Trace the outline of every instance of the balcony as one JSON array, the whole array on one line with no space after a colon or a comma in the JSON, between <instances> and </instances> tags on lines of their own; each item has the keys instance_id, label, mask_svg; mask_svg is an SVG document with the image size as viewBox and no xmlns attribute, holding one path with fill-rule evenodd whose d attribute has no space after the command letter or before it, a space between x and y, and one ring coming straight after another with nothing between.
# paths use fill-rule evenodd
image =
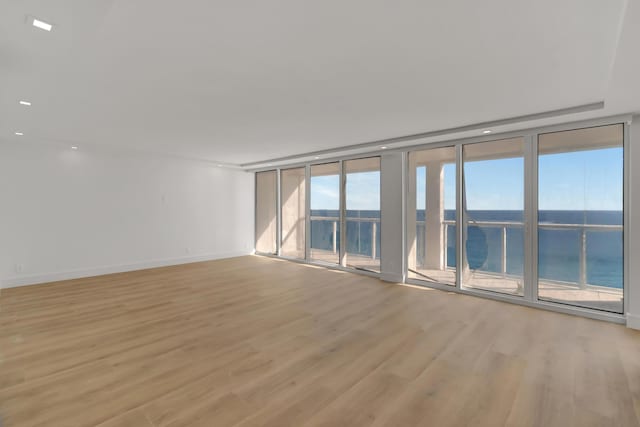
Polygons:
<instances>
[{"instance_id":1,"label":"balcony","mask_svg":"<svg viewBox=\"0 0 640 427\"><path fill-rule=\"evenodd\" d=\"M539 233L563 233L575 237L575 242L571 242L567 245L576 249L568 254L569 263L577 265L576 280L557 277L562 275L549 270L545 257L540 256L540 266L538 291L540 299L561 302L616 312L620 311L623 293L621 275L618 283L590 283L591 275L595 275L589 263L596 263L600 261L589 255L588 242L597 233L616 233L621 237L623 229L622 225L602 224L579 224L539 223ZM463 270L464 282L474 284L474 288L515 295L523 295L522 270L522 256L510 260L510 241L521 241L522 237L513 237L523 234L524 223L509 221L469 221L469 227L474 227L500 237L486 240L488 244L494 246L487 249L488 253L499 254L499 261L487 262L475 268L468 267ZM443 240L441 251L444 259L442 269L428 269L420 262L426 252L424 234L425 221L416 221L418 246L416 268L413 272L415 278L438 283L455 284L456 279L455 244L450 240L455 240L455 221L446 220L441 223ZM541 253L545 250L541 244ZM620 254L620 266L622 261ZM468 254L470 258L474 255Z\"/></svg>"},{"instance_id":2,"label":"balcony","mask_svg":"<svg viewBox=\"0 0 640 427\"><path fill-rule=\"evenodd\" d=\"M594 271L589 264L599 262L588 252L588 243L595 233L622 233L622 225L600 224L574 224L542 223L538 226L541 233L568 233L576 238L568 246L575 248L569 256L575 258L572 262L577 265L576 280L569 280L554 276L554 272L544 272L544 260L541 260L541 269L539 281L539 298L543 300L556 301L619 312L622 299L622 282L617 286L589 282ZM523 256L511 257L513 241L521 242L524 224L522 222L506 221L471 221L468 227L474 227L494 237L487 240L489 254L499 254L498 259L489 260L481 265L465 268L465 283L473 283L475 288L514 295L523 295L522 270ZM380 260L379 234L380 230L380 218L349 217L346 224L349 229L348 249L346 265L353 268L379 272ZM453 285L456 281L455 236L455 220L445 220L441 222L443 240L441 249L444 269L425 268L422 260L426 251L424 235L425 221L416 221L418 246L416 269L410 272L416 278L432 282ZM312 237L311 258L317 261L335 264L339 263L340 228L338 216L317 216L311 216ZM469 258L473 258L475 254L469 253Z\"/></svg>"}]
</instances>

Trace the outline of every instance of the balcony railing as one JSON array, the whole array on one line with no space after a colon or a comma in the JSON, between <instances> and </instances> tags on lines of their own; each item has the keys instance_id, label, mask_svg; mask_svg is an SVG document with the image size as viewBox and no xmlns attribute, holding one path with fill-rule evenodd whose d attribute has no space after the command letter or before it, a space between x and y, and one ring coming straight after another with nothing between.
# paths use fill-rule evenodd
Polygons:
<instances>
[{"instance_id":1,"label":"balcony railing","mask_svg":"<svg viewBox=\"0 0 640 427\"><path fill-rule=\"evenodd\" d=\"M558 230L579 231L579 278L576 284L581 288L586 288L588 284L587 273L588 269L587 244L587 233L594 231L623 231L623 225L588 224L540 223L537 228L545 230ZM477 221L471 220L468 225L483 228L495 228L500 229L500 269L498 273L505 277L509 276L507 254L508 229L521 229L525 226L523 222L507 221ZM347 222L368 223L372 224L370 235L371 249L370 253L372 260L377 258L377 235L379 227L380 218L347 217ZM338 240L339 218L331 216L311 216L311 221L324 221L332 223L332 238L330 249L334 254L338 252ZM445 220L441 222L443 239L441 248L444 260L444 265L448 266L448 237L449 227L455 227L456 221L452 220ZM415 224L424 231L425 222L418 220Z\"/></svg>"},{"instance_id":2,"label":"balcony railing","mask_svg":"<svg viewBox=\"0 0 640 427\"><path fill-rule=\"evenodd\" d=\"M561 230L571 230L580 231L579 246L580 244L579 269L579 280L577 284L582 288L586 288L588 283L587 276L587 232L592 231L623 231L623 225L589 224L573 224L551 223L538 223L538 229ZM501 274L507 277L507 230L510 228L524 228L524 222L503 221L477 221L471 220L468 225L484 228L497 228L501 229ZM445 220L441 222L443 235L442 250L444 258L444 265L447 267L448 229L451 225L455 227L456 221L452 220ZM416 221L416 224L424 229L425 221Z\"/></svg>"},{"instance_id":3,"label":"balcony railing","mask_svg":"<svg viewBox=\"0 0 640 427\"><path fill-rule=\"evenodd\" d=\"M372 223L370 239L371 237L371 258L375 260L377 256L377 235L379 226L380 218L354 217L347 217L346 222L368 223ZM335 255L337 252L338 244L337 246L338 225L341 218L330 216L311 216L309 221L324 221L332 223L332 240L331 249Z\"/></svg>"}]
</instances>

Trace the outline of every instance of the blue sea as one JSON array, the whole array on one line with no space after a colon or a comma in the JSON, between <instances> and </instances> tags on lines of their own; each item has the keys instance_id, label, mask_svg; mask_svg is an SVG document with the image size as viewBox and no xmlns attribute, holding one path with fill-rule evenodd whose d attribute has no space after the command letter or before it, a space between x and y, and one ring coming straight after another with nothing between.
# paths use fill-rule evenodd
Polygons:
<instances>
[{"instance_id":1,"label":"blue sea","mask_svg":"<svg viewBox=\"0 0 640 427\"><path fill-rule=\"evenodd\" d=\"M542 279L579 283L580 279L580 262L582 235L580 228L566 229L546 229L543 224L578 224L623 225L623 215L621 211L539 211L539 218L538 253L539 268L538 275ZM586 231L586 278L588 284L616 288L623 288L623 234L621 230L590 231ZM469 225L466 246L467 256L471 268L489 272L502 272L502 228ZM373 223L356 219L378 219L376 226L376 255L380 255L380 211L366 210L348 210L347 215L347 252L371 256ZM523 275L523 226L509 226L506 230L507 249L506 264L507 274ZM331 250L333 245L333 220L311 221L311 247L319 249ZM523 222L523 211L468 211L468 217L471 222ZM447 227L447 266L456 267L456 228L452 225ZM425 215L424 209L417 212L418 230L418 267L422 256L423 222ZM319 216L339 219L338 210L312 210L312 217ZM455 210L445 210L445 220L455 220ZM338 226L336 240L339 248L339 228Z\"/></svg>"}]
</instances>

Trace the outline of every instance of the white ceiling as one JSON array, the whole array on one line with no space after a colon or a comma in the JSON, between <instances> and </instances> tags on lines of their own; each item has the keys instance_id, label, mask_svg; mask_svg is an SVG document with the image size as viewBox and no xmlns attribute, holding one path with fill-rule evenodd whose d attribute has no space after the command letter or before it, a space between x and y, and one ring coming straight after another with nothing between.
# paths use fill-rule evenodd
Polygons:
<instances>
[{"instance_id":1,"label":"white ceiling","mask_svg":"<svg viewBox=\"0 0 640 427\"><path fill-rule=\"evenodd\" d=\"M239 0L1 0L0 5L0 139L14 143L54 143L142 150L240 164L423 132L605 101L605 109L574 117L589 117L640 111L640 51L640 0L462 0L458 1L302 0L245 1ZM24 22L28 14L56 24L51 34L34 28ZM34 103L29 109L18 104L21 98ZM12 135L19 130L26 134L21 138Z\"/></svg>"}]
</instances>

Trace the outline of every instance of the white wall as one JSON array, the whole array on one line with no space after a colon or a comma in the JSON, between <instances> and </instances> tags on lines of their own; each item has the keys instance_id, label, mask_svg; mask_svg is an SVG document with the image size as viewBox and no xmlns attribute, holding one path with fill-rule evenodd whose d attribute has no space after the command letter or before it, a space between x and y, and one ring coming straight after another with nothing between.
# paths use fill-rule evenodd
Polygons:
<instances>
[{"instance_id":1,"label":"white wall","mask_svg":"<svg viewBox=\"0 0 640 427\"><path fill-rule=\"evenodd\" d=\"M5 287L199 260L219 258L251 253L253 248L254 220L253 174L219 167L208 163L144 154L93 150L83 147L76 152L67 147L31 143L27 140L0 142L0 286Z\"/></svg>"}]
</instances>

